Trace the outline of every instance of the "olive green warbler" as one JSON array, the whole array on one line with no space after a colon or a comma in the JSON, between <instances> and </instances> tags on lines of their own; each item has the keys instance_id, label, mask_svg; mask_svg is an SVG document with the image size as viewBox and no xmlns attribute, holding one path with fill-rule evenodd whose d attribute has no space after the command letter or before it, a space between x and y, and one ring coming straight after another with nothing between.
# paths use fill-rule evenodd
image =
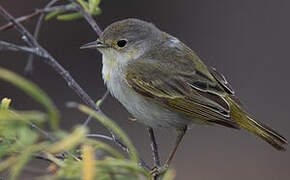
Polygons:
<instances>
[{"instance_id":1,"label":"olive green warbler","mask_svg":"<svg viewBox=\"0 0 290 180\"><path fill-rule=\"evenodd\" d=\"M275 131L251 118L235 95L233 89L222 74L220 74L213 68L206 66L192 50L176 38L162 31L152 24L136 19L126 19L114 23L108 26L99 37L97 41L82 46L81 48L95 48L102 53L102 76L107 87L112 95L119 100L122 105L139 121L150 127L163 127L167 128L172 127L176 129L179 135L174 149L168 159L167 164L171 161L180 142L186 131L188 125L193 124L218 125L238 129L243 128L258 136L270 144L278 150L285 150L286 139Z\"/></svg>"}]
</instances>

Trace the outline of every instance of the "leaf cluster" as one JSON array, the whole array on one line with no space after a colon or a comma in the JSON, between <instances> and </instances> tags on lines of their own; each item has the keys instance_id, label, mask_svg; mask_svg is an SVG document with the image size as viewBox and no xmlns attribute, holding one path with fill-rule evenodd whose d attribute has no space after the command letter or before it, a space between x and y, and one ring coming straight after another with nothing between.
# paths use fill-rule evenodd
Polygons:
<instances>
[{"instance_id":1,"label":"leaf cluster","mask_svg":"<svg viewBox=\"0 0 290 180\"><path fill-rule=\"evenodd\" d=\"M73 13L68 12L65 10L57 10L49 13L45 16L45 20L48 20L54 18L55 16L57 20L68 21L82 18L83 16L83 15L77 12ZM100 8L99 9L100 0L87 0L89 1L81 0L77 0L78 3L83 7L85 11L93 16L99 15L102 12ZM76 5L73 3L68 4L72 7Z\"/></svg>"},{"instance_id":2,"label":"leaf cluster","mask_svg":"<svg viewBox=\"0 0 290 180\"><path fill-rule=\"evenodd\" d=\"M0 68L0 79L7 81L21 89L39 103L46 108L46 112L34 111L20 111L16 110L11 107L11 99L3 98L0 105L0 172L7 170L9 171L9 179L13 180L19 178L21 173L32 159L38 158L45 159L54 166L56 170L49 172L40 179L77 179L90 180L94 179L109 180L151 179L151 174L138 164L139 158L136 150L131 141L124 131L114 122L105 116L81 104L72 103L69 105L76 108L81 112L90 115L119 137L122 142L128 147L129 156L127 157L117 149L112 147L106 143L88 137L89 130L86 127L77 125L71 133L58 128L59 113L56 107L47 95L39 88L31 82L10 71ZM48 122L51 126L51 133L45 133L39 128ZM173 171L169 171L164 175L164 179L173 179L174 175Z\"/></svg>"}]
</instances>

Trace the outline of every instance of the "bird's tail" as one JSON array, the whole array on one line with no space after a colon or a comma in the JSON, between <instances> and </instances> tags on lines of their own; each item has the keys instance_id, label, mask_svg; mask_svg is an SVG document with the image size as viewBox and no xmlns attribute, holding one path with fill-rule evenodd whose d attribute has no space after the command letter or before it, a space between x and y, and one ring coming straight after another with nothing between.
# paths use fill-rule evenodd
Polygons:
<instances>
[{"instance_id":1,"label":"bird's tail","mask_svg":"<svg viewBox=\"0 0 290 180\"><path fill-rule=\"evenodd\" d=\"M235 99L229 96L225 98L227 99L227 100L230 105L230 115L233 120L240 126L261 138L267 142L271 145L276 149L280 151L284 151L287 149L283 146L287 144L287 141L283 136L276 132L272 129L261 123L257 122L253 119L246 113Z\"/></svg>"}]
</instances>

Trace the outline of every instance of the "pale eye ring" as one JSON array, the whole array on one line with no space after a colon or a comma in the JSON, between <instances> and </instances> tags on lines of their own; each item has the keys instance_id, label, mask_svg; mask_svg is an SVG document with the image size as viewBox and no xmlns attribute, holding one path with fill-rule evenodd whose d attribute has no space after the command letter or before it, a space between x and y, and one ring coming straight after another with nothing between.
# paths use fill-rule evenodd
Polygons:
<instances>
[{"instance_id":1,"label":"pale eye ring","mask_svg":"<svg viewBox=\"0 0 290 180\"><path fill-rule=\"evenodd\" d=\"M119 48L122 48L126 46L127 44L127 40L123 39L119 40L118 39L117 43L116 43Z\"/></svg>"}]
</instances>

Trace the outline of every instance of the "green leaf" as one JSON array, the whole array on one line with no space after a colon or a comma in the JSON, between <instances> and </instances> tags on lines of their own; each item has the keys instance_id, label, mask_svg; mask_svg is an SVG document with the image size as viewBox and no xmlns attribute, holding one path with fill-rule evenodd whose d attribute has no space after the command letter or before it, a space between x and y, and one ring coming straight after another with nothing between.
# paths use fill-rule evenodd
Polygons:
<instances>
[{"instance_id":1,"label":"green leaf","mask_svg":"<svg viewBox=\"0 0 290 180\"><path fill-rule=\"evenodd\" d=\"M66 150L68 150L82 143L85 138L87 133L87 129L81 126L79 127L77 127L73 132L73 133L61 140L62 141L57 142L47 149L48 152L53 153L57 153Z\"/></svg>"},{"instance_id":2,"label":"green leaf","mask_svg":"<svg viewBox=\"0 0 290 180\"><path fill-rule=\"evenodd\" d=\"M88 1L89 5L89 6L96 7L98 7L101 1L102 0L90 0Z\"/></svg>"},{"instance_id":3,"label":"green leaf","mask_svg":"<svg viewBox=\"0 0 290 180\"><path fill-rule=\"evenodd\" d=\"M65 21L69 21L79 19L83 17L83 15L77 12L73 13L69 13L65 14L63 13L68 12L65 10L57 10L49 13L45 16L45 20L48 20L55 17L58 19L56 20ZM83 0L77 0L79 4L83 7L85 11L89 13L93 16L101 14L101 10L98 6L100 2L100 0L89 0L89 3ZM75 4L71 3L72 6Z\"/></svg>"},{"instance_id":4,"label":"green leaf","mask_svg":"<svg viewBox=\"0 0 290 180\"><path fill-rule=\"evenodd\" d=\"M96 105L96 107L99 107L102 102L103 102L102 99L98 99L100 100L97 100Z\"/></svg>"},{"instance_id":5,"label":"green leaf","mask_svg":"<svg viewBox=\"0 0 290 180\"><path fill-rule=\"evenodd\" d=\"M19 128L18 135L18 143L21 143L25 148L27 145L31 145L33 144L37 141L38 137L38 135L32 130L28 128L21 128L20 130Z\"/></svg>"},{"instance_id":6,"label":"green leaf","mask_svg":"<svg viewBox=\"0 0 290 180\"><path fill-rule=\"evenodd\" d=\"M77 0L78 3L83 7L86 12L89 12L89 6L87 2L83 0Z\"/></svg>"},{"instance_id":7,"label":"green leaf","mask_svg":"<svg viewBox=\"0 0 290 180\"><path fill-rule=\"evenodd\" d=\"M83 15L79 13L68 13L70 14L66 14L57 16L57 20L67 21L79 19L83 17Z\"/></svg>"},{"instance_id":8,"label":"green leaf","mask_svg":"<svg viewBox=\"0 0 290 180\"><path fill-rule=\"evenodd\" d=\"M81 177L82 163L79 161L75 161L70 159L66 159L66 160L59 162L56 163L62 163L58 166L62 167L57 171L57 174L55 175L57 178L58 179L81 179Z\"/></svg>"},{"instance_id":9,"label":"green leaf","mask_svg":"<svg viewBox=\"0 0 290 180\"><path fill-rule=\"evenodd\" d=\"M97 7L98 8L94 8L91 13L92 13L93 16L98 15L102 13L101 9Z\"/></svg>"},{"instance_id":10,"label":"green leaf","mask_svg":"<svg viewBox=\"0 0 290 180\"><path fill-rule=\"evenodd\" d=\"M17 158L12 156L12 157L9 158L4 161L1 161L0 166L0 172L2 172L6 169L8 168L16 162L17 162Z\"/></svg>"},{"instance_id":11,"label":"green leaf","mask_svg":"<svg viewBox=\"0 0 290 180\"><path fill-rule=\"evenodd\" d=\"M0 67L0 79L7 81L21 89L35 100L41 104L45 107L49 115L50 119L50 123L51 127L54 131L58 129L58 124L59 114L57 109L53 103L44 91L43 91L33 83L29 81L10 71L4 69Z\"/></svg>"},{"instance_id":12,"label":"green leaf","mask_svg":"<svg viewBox=\"0 0 290 180\"><path fill-rule=\"evenodd\" d=\"M40 124L44 119L46 114L34 111L19 111L5 110L1 110L0 108L0 137L6 138L13 137L17 136L17 133L19 133L23 127L24 128L30 129L30 125L29 121L35 124ZM33 132L30 133L34 133L34 130Z\"/></svg>"},{"instance_id":13,"label":"green leaf","mask_svg":"<svg viewBox=\"0 0 290 180\"><path fill-rule=\"evenodd\" d=\"M2 161L2 157L12 152L9 151L10 146L16 141L10 140L12 139L4 138L6 139L2 139L0 145L0 158ZM2 166L3 161L2 163L1 161L0 166ZM1 169L0 167L0 171L1 173Z\"/></svg>"},{"instance_id":14,"label":"green leaf","mask_svg":"<svg viewBox=\"0 0 290 180\"><path fill-rule=\"evenodd\" d=\"M24 167L27 163L32 157L33 153L38 152L43 150L48 145L45 143L40 143L42 144L37 144L25 147L27 148L22 151L18 156L11 156L8 160L3 163L4 165L1 167L0 167L0 171L5 169L9 167L10 166L11 168L10 175L9 179L12 180L18 179L17 178ZM3 164L1 162L1 164L0 166Z\"/></svg>"},{"instance_id":15,"label":"green leaf","mask_svg":"<svg viewBox=\"0 0 290 180\"><path fill-rule=\"evenodd\" d=\"M46 116L44 113L36 111L23 111L1 110L0 108L0 121L17 121L17 120L25 122L25 123L30 122L39 123L44 121Z\"/></svg>"},{"instance_id":16,"label":"green leaf","mask_svg":"<svg viewBox=\"0 0 290 180\"><path fill-rule=\"evenodd\" d=\"M100 5L100 0L89 0L88 3L89 8L90 12L93 12L97 7L98 9L99 3Z\"/></svg>"},{"instance_id":17,"label":"green leaf","mask_svg":"<svg viewBox=\"0 0 290 180\"><path fill-rule=\"evenodd\" d=\"M97 160L96 162L96 166L99 167L106 167L111 168L116 167L118 170L123 171L119 168L125 169L135 174L135 173L139 173L145 176L145 177L149 177L151 176L149 172L147 172L144 168L140 167L138 163L130 161L115 159L111 158L107 158L104 160Z\"/></svg>"},{"instance_id":18,"label":"green leaf","mask_svg":"<svg viewBox=\"0 0 290 180\"><path fill-rule=\"evenodd\" d=\"M22 170L26 163L31 159L32 153L31 151L26 151L22 153L17 159L17 164L16 162L14 166L12 166L10 174L9 180L13 180L17 179L17 178Z\"/></svg>"},{"instance_id":19,"label":"green leaf","mask_svg":"<svg viewBox=\"0 0 290 180\"><path fill-rule=\"evenodd\" d=\"M95 149L102 149L107 152L114 156L116 158L120 159L124 159L124 156L116 150L114 149L110 146L100 141L93 140L89 140L88 143L89 144L93 144Z\"/></svg>"},{"instance_id":20,"label":"green leaf","mask_svg":"<svg viewBox=\"0 0 290 180\"><path fill-rule=\"evenodd\" d=\"M59 15L64 13L65 12L67 11L63 10L55 10L57 11L53 11L49 13L45 16L45 20L49 20L57 16L59 16Z\"/></svg>"}]
</instances>

